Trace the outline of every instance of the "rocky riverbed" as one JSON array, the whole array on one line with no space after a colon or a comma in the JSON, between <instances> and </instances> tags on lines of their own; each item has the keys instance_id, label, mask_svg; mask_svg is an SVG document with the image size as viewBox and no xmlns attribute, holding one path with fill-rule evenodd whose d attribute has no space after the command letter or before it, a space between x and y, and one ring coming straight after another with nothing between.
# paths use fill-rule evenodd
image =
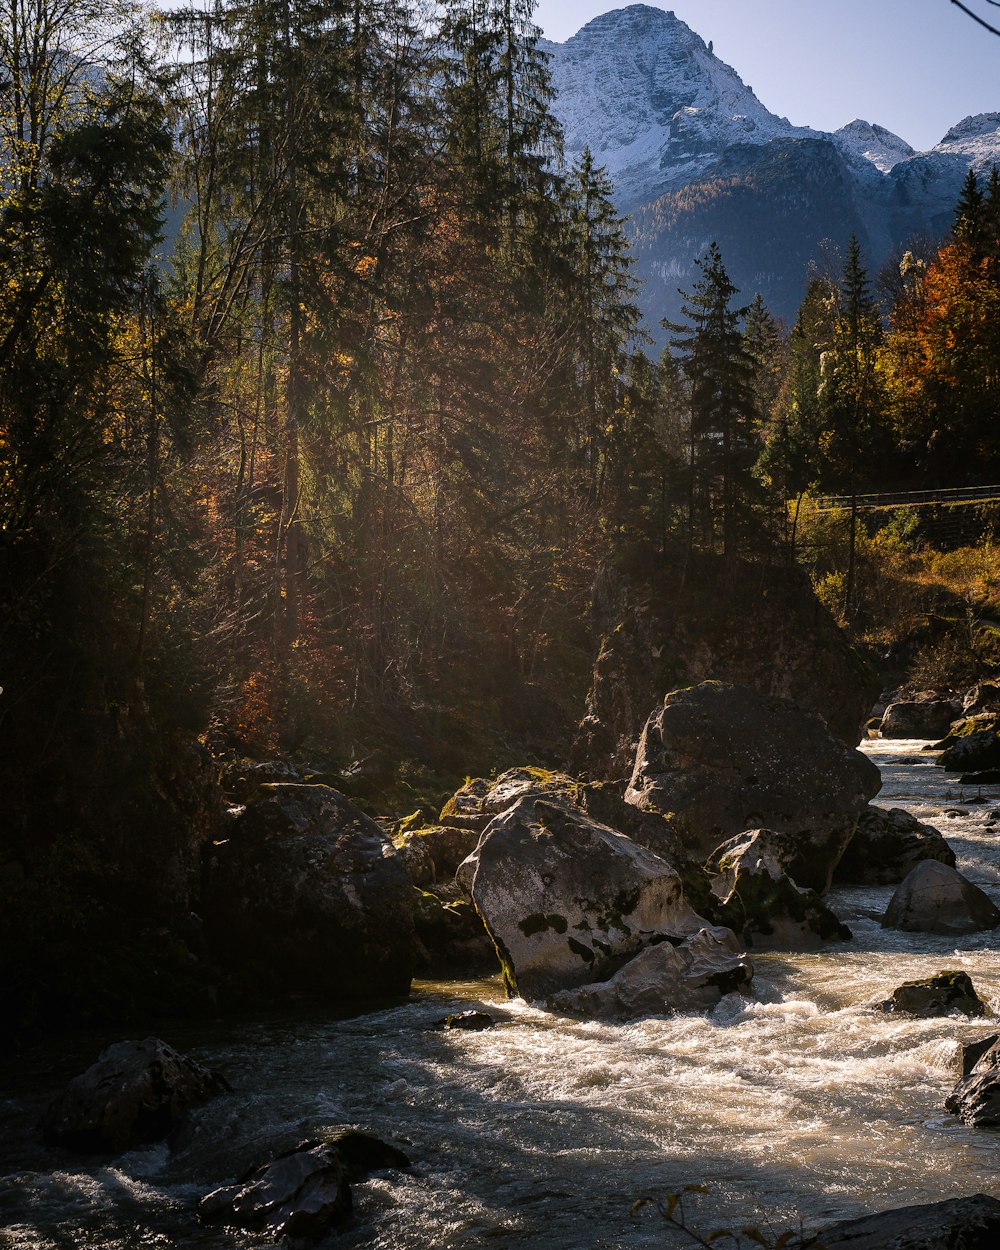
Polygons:
<instances>
[{"instance_id":1,"label":"rocky riverbed","mask_svg":"<svg viewBox=\"0 0 1000 1250\"><path fill-rule=\"evenodd\" d=\"M418 984L410 1002L343 1018L318 1010L173 1027L167 1040L226 1077L235 1090L192 1112L167 1141L114 1156L81 1159L44 1147L39 1126L47 1102L113 1038L92 1035L40 1049L2 1072L0 1111L3 1117L0 1245L23 1250L86 1246L99 1250L185 1245L223 1248L271 1246L268 1235L198 1226L196 1202L277 1151L352 1124L405 1150L414 1165L409 1172L379 1172L356 1185L353 1221L329 1242L343 1248L518 1247L557 1250L664 1246L672 1242L654 1209L630 1214L635 1198L699 1182L711 1187L690 1212L702 1229L733 1221L819 1224L889 1207L993 1190L1000 1161L1000 1135L964 1126L944 1110L961 1044L995 1032L1000 1024L1000 965L991 931L957 938L883 929L879 922L893 887L835 889L826 900L855 936L812 953L755 953L754 998L728 995L709 1013L616 1023L568 1019L505 997L499 981ZM933 765L919 742L885 740L865 747L884 773L880 804L904 808L941 829L956 851L961 871L1000 901L1000 790L962 787ZM871 1006L904 982L944 969L967 971L986 1004L986 1016L924 1019L878 1013ZM484 1031L433 1028L446 1014L471 1007L486 1010L498 1023Z\"/></svg>"}]
</instances>

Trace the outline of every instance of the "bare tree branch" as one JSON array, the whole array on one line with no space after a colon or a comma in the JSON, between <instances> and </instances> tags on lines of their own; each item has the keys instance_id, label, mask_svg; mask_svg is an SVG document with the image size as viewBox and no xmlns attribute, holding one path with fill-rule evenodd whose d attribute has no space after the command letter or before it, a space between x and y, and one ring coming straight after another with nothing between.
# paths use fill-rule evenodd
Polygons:
<instances>
[{"instance_id":1,"label":"bare tree branch","mask_svg":"<svg viewBox=\"0 0 1000 1250\"><path fill-rule=\"evenodd\" d=\"M966 5L959 0L951 0L951 3L955 5L963 12L973 20L993 34L1000 37L1000 29L992 25ZM1000 0L986 0L991 6L1000 8Z\"/></svg>"}]
</instances>

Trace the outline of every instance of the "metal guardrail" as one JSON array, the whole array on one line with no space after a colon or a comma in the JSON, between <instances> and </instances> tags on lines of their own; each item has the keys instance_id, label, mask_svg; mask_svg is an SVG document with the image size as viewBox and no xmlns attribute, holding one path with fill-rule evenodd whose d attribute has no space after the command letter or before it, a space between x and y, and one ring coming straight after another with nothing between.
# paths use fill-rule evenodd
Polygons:
<instances>
[{"instance_id":1,"label":"metal guardrail","mask_svg":"<svg viewBox=\"0 0 1000 1250\"><path fill-rule=\"evenodd\" d=\"M853 497L859 510L886 509L927 506L937 504L950 505L980 502L1000 502L1000 484L991 486L948 488L931 491L913 491L909 492L862 494ZM852 506L852 496L816 496L814 501L818 511L850 510Z\"/></svg>"}]
</instances>

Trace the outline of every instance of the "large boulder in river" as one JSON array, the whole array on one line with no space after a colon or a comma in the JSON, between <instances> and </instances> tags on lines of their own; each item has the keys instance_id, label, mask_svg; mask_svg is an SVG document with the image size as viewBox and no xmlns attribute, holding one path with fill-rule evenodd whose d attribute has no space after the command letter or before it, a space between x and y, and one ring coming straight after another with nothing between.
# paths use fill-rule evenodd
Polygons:
<instances>
[{"instance_id":1,"label":"large boulder in river","mask_svg":"<svg viewBox=\"0 0 1000 1250\"><path fill-rule=\"evenodd\" d=\"M895 989L888 999L878 1005L879 1009L887 1013L902 1013L925 1018L932 1018L959 1013L970 1016L983 1016L985 1008L968 974L961 971L945 971L925 979L906 982Z\"/></svg>"},{"instance_id":2,"label":"large boulder in river","mask_svg":"<svg viewBox=\"0 0 1000 1250\"><path fill-rule=\"evenodd\" d=\"M607 980L561 991L549 999L552 1009L576 1015L629 1019L644 1015L703 1011L715 1005L723 995L734 992L749 992L753 969L735 935L728 928L706 927L676 945L665 941L644 949Z\"/></svg>"},{"instance_id":3,"label":"large boulder in river","mask_svg":"<svg viewBox=\"0 0 1000 1250\"><path fill-rule=\"evenodd\" d=\"M75 1078L47 1110L42 1128L46 1142L81 1152L119 1152L141 1143L165 1138L187 1111L231 1089L227 1081L218 1073L205 1068L153 1036L140 1041L124 1041L107 1047L91 1067Z\"/></svg>"},{"instance_id":4,"label":"large boulder in river","mask_svg":"<svg viewBox=\"0 0 1000 1250\"><path fill-rule=\"evenodd\" d=\"M929 859L917 865L897 888L890 901L882 921L882 927L919 932L958 935L993 929L1000 925L1000 911L983 891L950 866Z\"/></svg>"},{"instance_id":5,"label":"large boulder in river","mask_svg":"<svg viewBox=\"0 0 1000 1250\"><path fill-rule=\"evenodd\" d=\"M955 699L926 697L893 703L886 708L878 730L882 738L917 739L938 739L948 732L952 722L962 714L961 703Z\"/></svg>"},{"instance_id":6,"label":"large boulder in river","mask_svg":"<svg viewBox=\"0 0 1000 1250\"><path fill-rule=\"evenodd\" d=\"M708 924L686 902L680 876L668 862L565 801L527 796L491 821L473 855L459 868L459 880L465 884L497 948L509 993L540 1000L558 991L606 979L644 947L661 940L682 940Z\"/></svg>"},{"instance_id":7,"label":"large boulder in river","mask_svg":"<svg viewBox=\"0 0 1000 1250\"><path fill-rule=\"evenodd\" d=\"M232 823L228 839L213 847L206 866L204 901L206 923L216 948L235 974L266 992L297 990L345 1000L407 994L416 958L411 876L380 827L340 793L324 785L268 784Z\"/></svg>"},{"instance_id":8,"label":"large boulder in river","mask_svg":"<svg viewBox=\"0 0 1000 1250\"><path fill-rule=\"evenodd\" d=\"M859 742L870 709L879 692L879 683L815 595L807 575L798 566L734 560L685 548L641 560L637 557L629 570L603 566L594 584L592 600L596 656L586 712L571 751L570 772L594 780L626 779L630 774L639 737L649 712L667 691L715 678L788 699L822 715L833 732L850 745Z\"/></svg>"},{"instance_id":9,"label":"large boulder in river","mask_svg":"<svg viewBox=\"0 0 1000 1250\"><path fill-rule=\"evenodd\" d=\"M933 826L922 823L910 813L900 808L886 809L869 805L861 814L856 831L835 870L834 879L838 885L880 885L899 884L917 864L925 860L936 860L951 867L955 866L955 854L941 833Z\"/></svg>"},{"instance_id":10,"label":"large boulder in river","mask_svg":"<svg viewBox=\"0 0 1000 1250\"><path fill-rule=\"evenodd\" d=\"M508 770L495 779L475 778L470 780L441 808L440 821L443 826L483 831L493 817L504 811L519 799L526 796L546 796L552 798L563 798L574 802L578 800L581 787L579 782L565 774L534 767L521 767Z\"/></svg>"},{"instance_id":11,"label":"large boulder in river","mask_svg":"<svg viewBox=\"0 0 1000 1250\"><path fill-rule=\"evenodd\" d=\"M944 748L936 761L937 765L954 772L978 772L1000 767L1000 719L994 714L986 714L969 719L953 734L944 740Z\"/></svg>"},{"instance_id":12,"label":"large boulder in river","mask_svg":"<svg viewBox=\"0 0 1000 1250\"><path fill-rule=\"evenodd\" d=\"M785 870L788 863L797 861L800 851L797 839L765 828L748 831L718 848L710 863L719 871L712 888L721 901L715 910L715 918L734 930L750 947L793 950L814 948L826 942L850 940L852 933L830 910L815 891L797 886Z\"/></svg>"},{"instance_id":13,"label":"large boulder in river","mask_svg":"<svg viewBox=\"0 0 1000 1250\"><path fill-rule=\"evenodd\" d=\"M963 1122L973 1127L1000 1128L1000 1046L994 1037L993 1044L980 1052L971 1068L957 1083L945 1104L946 1110L960 1117Z\"/></svg>"},{"instance_id":14,"label":"large boulder in river","mask_svg":"<svg viewBox=\"0 0 1000 1250\"><path fill-rule=\"evenodd\" d=\"M648 720L641 737L626 801L670 815L690 854L705 858L723 842L749 829L762 827L795 836L799 850L785 868L796 884L824 892L866 805L882 786L879 770L870 760L835 737L820 716L781 698L718 682L708 682L669 694Z\"/></svg>"},{"instance_id":15,"label":"large boulder in river","mask_svg":"<svg viewBox=\"0 0 1000 1250\"><path fill-rule=\"evenodd\" d=\"M929 1204L899 1208L830 1225L816 1232L815 1242L803 1242L828 1250L994 1250L1000 1242L1000 1200L981 1194Z\"/></svg>"}]
</instances>

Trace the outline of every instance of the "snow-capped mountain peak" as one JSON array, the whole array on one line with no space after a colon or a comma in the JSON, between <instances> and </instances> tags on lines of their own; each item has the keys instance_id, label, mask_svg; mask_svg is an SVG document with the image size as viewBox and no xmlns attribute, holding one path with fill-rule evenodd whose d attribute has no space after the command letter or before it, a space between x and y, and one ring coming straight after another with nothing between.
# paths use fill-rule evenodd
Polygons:
<instances>
[{"instance_id":1,"label":"snow-capped mountain peak","mask_svg":"<svg viewBox=\"0 0 1000 1250\"><path fill-rule=\"evenodd\" d=\"M1000 113L985 113L967 117L950 130L932 152L964 156L972 166L978 170L987 169L994 164L1000 163Z\"/></svg>"},{"instance_id":2,"label":"snow-capped mountain peak","mask_svg":"<svg viewBox=\"0 0 1000 1250\"><path fill-rule=\"evenodd\" d=\"M619 203L635 203L654 191L691 180L731 143L763 144L777 137L811 136L814 132L797 127L769 112L735 71L715 56L710 46L672 12L638 3L598 16L563 44L542 43L550 54L557 112L565 129L567 153L571 158L588 146L614 177Z\"/></svg>"}]
</instances>

